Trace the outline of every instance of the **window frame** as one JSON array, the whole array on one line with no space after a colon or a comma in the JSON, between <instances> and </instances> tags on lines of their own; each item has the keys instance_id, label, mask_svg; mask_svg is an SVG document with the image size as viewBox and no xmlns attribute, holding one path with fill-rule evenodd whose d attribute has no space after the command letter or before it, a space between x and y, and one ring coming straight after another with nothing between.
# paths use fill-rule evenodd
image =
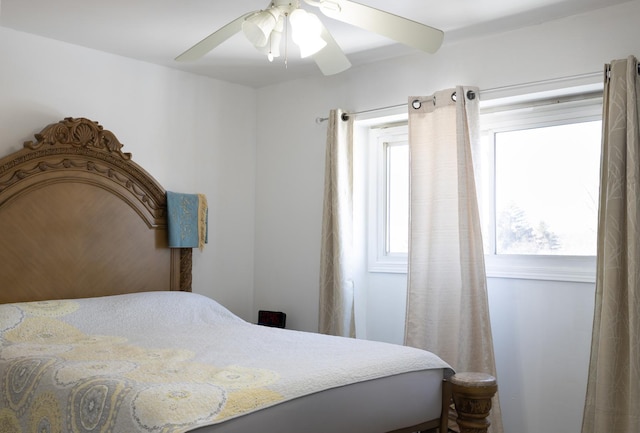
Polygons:
<instances>
[{"instance_id":1,"label":"window frame","mask_svg":"<svg viewBox=\"0 0 640 433\"><path fill-rule=\"evenodd\" d=\"M479 203L485 246L485 264L487 277L582 282L595 282L596 256L546 255L504 255L496 254L495 175L495 140L487 141L489 137L501 132L592 121L602 119L602 91L597 91L583 94L505 105L496 104L488 109L480 110L480 130L482 143L477 156L482 167L477 174Z\"/></svg>"},{"instance_id":2,"label":"window frame","mask_svg":"<svg viewBox=\"0 0 640 433\"><path fill-rule=\"evenodd\" d=\"M387 253L388 225L387 217L388 211L387 164L386 152L388 143L408 143L408 125L406 120L398 122L378 124L370 126L369 133L369 142L375 148L370 152L368 168L368 218L367 267L369 272L394 273L407 273L408 259L408 253Z\"/></svg>"},{"instance_id":3,"label":"window frame","mask_svg":"<svg viewBox=\"0 0 640 433\"><path fill-rule=\"evenodd\" d=\"M553 124L571 123L566 119L602 120L602 85L595 84L555 91L488 99L480 102L480 129L482 134L491 129L497 132L518 123L513 119L509 120L505 112L519 110L532 112L539 125L549 126ZM378 138L398 130L405 130L408 138L408 116L404 110L389 116L361 116L356 125L362 129L361 139L366 143L366 192L365 241L367 254L366 261L367 272L392 273L408 273L408 257L389 257L384 254L384 241L386 234L383 229L382 208L378 206L381 180L377 174L382 150ZM525 255L497 255L485 252L486 276L492 278L543 280L595 283L596 257L559 255L547 256ZM492 188L495 177L493 165L487 172L487 155L480 152L480 156L474 153L479 204L482 221L483 237L495 238L495 217L493 217L492 230L486 230L487 210L494 208L495 192ZM568 110L569 106L575 111L562 119L554 118L560 110ZM487 173L491 181L487 185Z\"/></svg>"}]
</instances>

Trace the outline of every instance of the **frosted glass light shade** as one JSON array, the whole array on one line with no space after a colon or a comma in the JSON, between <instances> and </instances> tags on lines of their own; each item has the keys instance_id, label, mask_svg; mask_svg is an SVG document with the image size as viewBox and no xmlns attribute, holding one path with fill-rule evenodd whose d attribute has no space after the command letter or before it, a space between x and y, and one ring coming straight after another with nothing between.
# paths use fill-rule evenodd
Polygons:
<instances>
[{"instance_id":1,"label":"frosted glass light shade","mask_svg":"<svg viewBox=\"0 0 640 433\"><path fill-rule=\"evenodd\" d=\"M289 18L291 23L292 31L292 40L300 47L301 53L301 57L305 58L316 53L326 46L327 44L321 36L322 28L322 24L316 15L307 12L301 9L296 9L291 14Z\"/></svg>"},{"instance_id":2,"label":"frosted glass light shade","mask_svg":"<svg viewBox=\"0 0 640 433\"><path fill-rule=\"evenodd\" d=\"M257 13L246 18L242 25L243 32L249 41L256 47L264 47L267 43L270 35L276 26L278 18L271 10L265 10Z\"/></svg>"},{"instance_id":3,"label":"frosted glass light shade","mask_svg":"<svg viewBox=\"0 0 640 433\"><path fill-rule=\"evenodd\" d=\"M257 47L258 51L262 53L267 55L270 61L280 56L280 47L282 39L283 33L277 30L273 30L271 33L270 38L267 42L264 47Z\"/></svg>"},{"instance_id":4,"label":"frosted glass light shade","mask_svg":"<svg viewBox=\"0 0 640 433\"><path fill-rule=\"evenodd\" d=\"M302 44L298 44L300 47L300 52L301 58L305 58L311 56L315 54L325 47L327 44L322 38L318 37L319 38L310 39L306 41Z\"/></svg>"},{"instance_id":5,"label":"frosted glass light shade","mask_svg":"<svg viewBox=\"0 0 640 433\"><path fill-rule=\"evenodd\" d=\"M269 61L273 61L273 59L280 56L280 47L283 35L284 25L284 16L280 16L275 27L271 33L265 45L261 47L256 47L259 52L268 56Z\"/></svg>"},{"instance_id":6,"label":"frosted glass light shade","mask_svg":"<svg viewBox=\"0 0 640 433\"><path fill-rule=\"evenodd\" d=\"M269 49L267 54L274 58L279 57L280 55L280 46L282 38L282 31L273 30L271 34L271 41L265 47Z\"/></svg>"}]
</instances>

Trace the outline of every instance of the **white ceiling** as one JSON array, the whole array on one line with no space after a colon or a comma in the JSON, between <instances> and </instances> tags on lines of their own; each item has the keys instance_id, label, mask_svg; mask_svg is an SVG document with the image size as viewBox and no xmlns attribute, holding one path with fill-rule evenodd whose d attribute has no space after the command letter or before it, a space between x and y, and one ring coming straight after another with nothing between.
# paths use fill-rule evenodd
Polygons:
<instances>
[{"instance_id":1,"label":"white ceiling","mask_svg":"<svg viewBox=\"0 0 640 433\"><path fill-rule=\"evenodd\" d=\"M0 25L6 27L111 53L254 87L259 87L301 77L321 74L313 60L299 59L292 48L289 53L287 69L281 59L271 63L251 46L242 33L236 34L200 60L192 63L175 62L175 57L212 32L247 12L266 8L270 0L0 0ZM445 32L445 44L460 39L526 26L624 2L628 0L365 0L359 2L441 29ZM318 14L354 66L416 51L379 36L339 22ZM311 11L311 6L302 6Z\"/></svg>"}]
</instances>

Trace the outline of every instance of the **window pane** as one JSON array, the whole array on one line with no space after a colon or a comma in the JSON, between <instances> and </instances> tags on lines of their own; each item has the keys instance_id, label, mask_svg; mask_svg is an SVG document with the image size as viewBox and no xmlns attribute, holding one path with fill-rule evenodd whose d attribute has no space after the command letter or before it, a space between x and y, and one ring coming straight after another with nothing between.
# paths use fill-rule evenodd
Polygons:
<instances>
[{"instance_id":1,"label":"window pane","mask_svg":"<svg viewBox=\"0 0 640 433\"><path fill-rule=\"evenodd\" d=\"M601 121L595 121L496 133L495 141L496 211L496 254L579 255L596 255L596 243L601 130Z\"/></svg>"},{"instance_id":2,"label":"window pane","mask_svg":"<svg viewBox=\"0 0 640 433\"><path fill-rule=\"evenodd\" d=\"M408 253L408 228L409 170L408 147L407 142L403 143L395 143L387 145L387 241L386 250L387 254L402 253Z\"/></svg>"}]
</instances>

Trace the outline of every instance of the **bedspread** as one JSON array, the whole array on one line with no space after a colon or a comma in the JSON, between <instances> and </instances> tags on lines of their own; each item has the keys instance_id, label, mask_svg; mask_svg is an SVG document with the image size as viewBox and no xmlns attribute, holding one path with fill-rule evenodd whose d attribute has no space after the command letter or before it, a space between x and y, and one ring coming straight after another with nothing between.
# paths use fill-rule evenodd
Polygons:
<instances>
[{"instance_id":1,"label":"bedspread","mask_svg":"<svg viewBox=\"0 0 640 433\"><path fill-rule=\"evenodd\" d=\"M410 371L449 367L440 358L426 351L395 345L258 326L245 322L209 298L185 292L149 292L99 298L0 305L0 379L3 385L0 400L0 431L7 433L29 431L66 432L156 432L160 433L181 432L216 423L295 398L325 389Z\"/></svg>"}]
</instances>

